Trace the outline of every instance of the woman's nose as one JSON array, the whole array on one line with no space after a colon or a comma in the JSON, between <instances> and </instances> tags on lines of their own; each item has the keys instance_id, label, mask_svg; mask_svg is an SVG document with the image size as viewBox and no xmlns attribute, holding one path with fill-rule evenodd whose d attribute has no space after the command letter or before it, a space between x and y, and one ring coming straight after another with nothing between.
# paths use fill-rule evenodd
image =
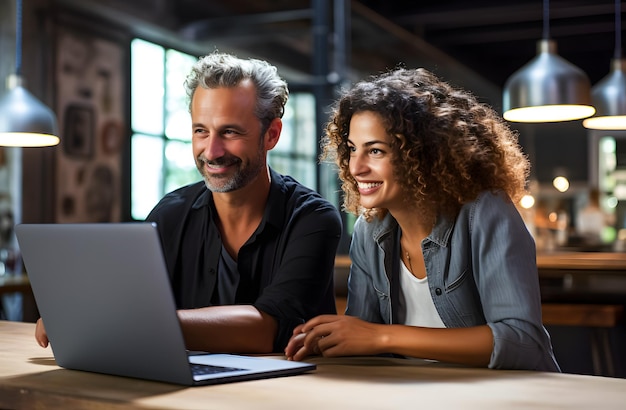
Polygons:
<instances>
[{"instance_id":1,"label":"woman's nose","mask_svg":"<svg viewBox=\"0 0 626 410\"><path fill-rule=\"evenodd\" d=\"M355 153L356 154L351 155L350 159L349 160L349 169L351 174L354 175L358 175L364 173L367 169L366 163L360 155Z\"/></svg>"}]
</instances>

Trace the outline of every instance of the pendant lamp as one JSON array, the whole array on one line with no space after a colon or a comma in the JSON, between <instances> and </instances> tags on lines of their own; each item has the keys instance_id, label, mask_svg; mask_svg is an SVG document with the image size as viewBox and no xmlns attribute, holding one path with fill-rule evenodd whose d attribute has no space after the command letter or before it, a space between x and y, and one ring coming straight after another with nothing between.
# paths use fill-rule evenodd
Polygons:
<instances>
[{"instance_id":1,"label":"pendant lamp","mask_svg":"<svg viewBox=\"0 0 626 410\"><path fill-rule=\"evenodd\" d=\"M583 126L590 129L611 130L626 130L626 74L624 70L626 69L626 60L622 58L621 41L621 4L619 0L615 0L615 51L613 60L611 62L611 68L610 73L595 85L592 89L592 101L597 110L595 116L588 118L583 121Z\"/></svg>"},{"instance_id":2,"label":"pendant lamp","mask_svg":"<svg viewBox=\"0 0 626 410\"><path fill-rule=\"evenodd\" d=\"M55 115L52 110L41 102L23 87L23 80L21 76L22 15L22 0L16 0L16 73L9 76L7 80L7 92L0 99L0 146L23 147L49 146L59 144L59 139L57 135L57 123Z\"/></svg>"},{"instance_id":3,"label":"pendant lamp","mask_svg":"<svg viewBox=\"0 0 626 410\"><path fill-rule=\"evenodd\" d=\"M544 0L543 15L543 39L538 42L536 57L517 71L506 81L503 93L503 117L508 121L533 123L566 121L587 118L595 113L595 108L591 105L590 82L586 74L580 69L558 55L555 42L549 39L549 0Z\"/></svg>"}]
</instances>

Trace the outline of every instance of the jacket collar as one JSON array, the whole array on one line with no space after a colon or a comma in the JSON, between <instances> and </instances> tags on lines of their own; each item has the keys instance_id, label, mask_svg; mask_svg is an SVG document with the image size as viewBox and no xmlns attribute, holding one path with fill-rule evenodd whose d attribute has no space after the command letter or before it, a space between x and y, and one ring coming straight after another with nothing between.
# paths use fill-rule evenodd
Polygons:
<instances>
[{"instance_id":1,"label":"jacket collar","mask_svg":"<svg viewBox=\"0 0 626 410\"><path fill-rule=\"evenodd\" d=\"M426 239L442 247L447 247L449 244L451 234L454 226L455 218L440 216L437 221L431 232ZM396 231L399 227L397 222L391 214L387 213L383 219L378 221L372 232L374 238L379 245L390 234Z\"/></svg>"}]
</instances>

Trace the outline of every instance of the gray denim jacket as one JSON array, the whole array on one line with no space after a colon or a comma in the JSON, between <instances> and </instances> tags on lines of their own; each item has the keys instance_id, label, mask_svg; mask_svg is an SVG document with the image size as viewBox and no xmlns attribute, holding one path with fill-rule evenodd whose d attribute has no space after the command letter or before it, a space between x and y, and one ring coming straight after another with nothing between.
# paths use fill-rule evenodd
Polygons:
<instances>
[{"instance_id":1,"label":"gray denim jacket","mask_svg":"<svg viewBox=\"0 0 626 410\"><path fill-rule=\"evenodd\" d=\"M523 369L547 371L560 371L552 350L550 336L541 323L541 303L534 241L516 208L506 194L484 192L474 201L462 207L458 216L452 221L440 218L429 236L423 240L422 247L431 295L435 306L446 327L467 327L488 324L493 332L494 344L489 369ZM351 263L346 314L374 323L394 323L399 266L399 227L391 215L387 214L382 220L376 218L369 223L360 217L355 224L350 251Z\"/></svg>"}]
</instances>

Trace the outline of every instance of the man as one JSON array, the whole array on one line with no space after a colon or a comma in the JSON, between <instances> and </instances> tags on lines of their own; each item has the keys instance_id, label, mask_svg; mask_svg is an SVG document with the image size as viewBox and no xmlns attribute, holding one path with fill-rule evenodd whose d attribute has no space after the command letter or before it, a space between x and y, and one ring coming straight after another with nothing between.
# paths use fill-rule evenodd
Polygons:
<instances>
[{"instance_id":1,"label":"man","mask_svg":"<svg viewBox=\"0 0 626 410\"><path fill-rule=\"evenodd\" d=\"M335 312L333 274L334 259L341 232L341 221L337 209L315 192L301 185L290 177L278 174L267 166L267 154L278 142L282 127L281 119L288 96L287 84L278 76L276 68L263 61L252 59L245 60L217 52L200 59L194 66L185 84L190 101L193 155L204 181L183 187L166 195L146 219L157 223L183 332L188 349L216 352L251 353L282 352L295 326L319 314ZM36 337L42 346L48 345L40 320Z\"/></svg>"}]
</instances>

